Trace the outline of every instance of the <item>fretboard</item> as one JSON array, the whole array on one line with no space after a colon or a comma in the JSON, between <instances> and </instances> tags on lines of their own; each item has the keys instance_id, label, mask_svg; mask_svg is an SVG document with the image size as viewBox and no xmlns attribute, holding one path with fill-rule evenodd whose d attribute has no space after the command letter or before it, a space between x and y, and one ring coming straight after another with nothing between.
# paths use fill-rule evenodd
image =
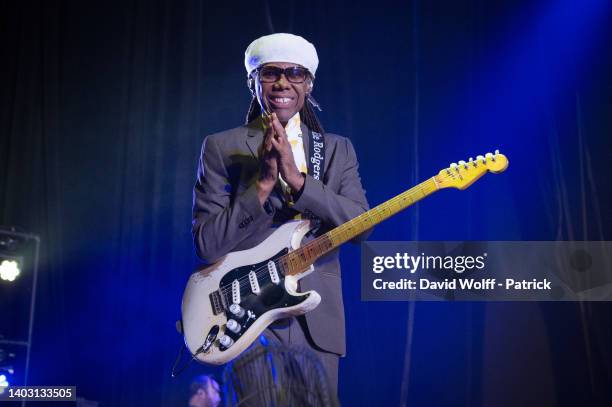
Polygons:
<instances>
[{"instance_id":1,"label":"fretboard","mask_svg":"<svg viewBox=\"0 0 612 407\"><path fill-rule=\"evenodd\" d=\"M374 226L431 194L439 189L434 176L412 188L367 211L347 222L335 228L282 257L280 260L283 266L286 275L294 275L306 271L318 258L346 242L361 234Z\"/></svg>"}]
</instances>

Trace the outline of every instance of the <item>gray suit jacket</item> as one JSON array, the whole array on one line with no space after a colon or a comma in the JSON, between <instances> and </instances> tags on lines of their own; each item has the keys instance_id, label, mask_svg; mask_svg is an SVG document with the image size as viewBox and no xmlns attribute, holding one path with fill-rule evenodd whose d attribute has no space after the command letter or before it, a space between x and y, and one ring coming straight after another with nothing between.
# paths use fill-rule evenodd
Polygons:
<instances>
[{"instance_id":1,"label":"gray suit jacket","mask_svg":"<svg viewBox=\"0 0 612 407\"><path fill-rule=\"evenodd\" d=\"M263 139L261 120L256 120L247 125L207 136L203 142L194 194L192 231L197 255L205 261L211 263L230 252L254 247L272 233L277 226L293 218L296 212L309 211L322 220L321 233L358 216L369 208L358 172L358 164L353 146L347 138L332 134L325 134L325 164L322 182L307 175L302 193L291 209L287 207L281 194L274 190L263 208L259 201L255 185L259 169L258 151ZM345 332L340 267L337 249L318 260L315 264L315 271L300 281L300 286L303 291L314 289L322 296L322 303L306 315L307 327L317 347L341 355L345 354ZM305 152L309 155L309 132L303 123L302 129Z\"/></svg>"}]
</instances>

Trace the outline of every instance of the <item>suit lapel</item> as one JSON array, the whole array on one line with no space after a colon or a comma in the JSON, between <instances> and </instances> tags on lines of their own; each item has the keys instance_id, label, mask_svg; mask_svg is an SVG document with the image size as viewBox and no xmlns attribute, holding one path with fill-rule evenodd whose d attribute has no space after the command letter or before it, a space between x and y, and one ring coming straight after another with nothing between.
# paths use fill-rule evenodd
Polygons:
<instances>
[{"instance_id":1,"label":"suit lapel","mask_svg":"<svg viewBox=\"0 0 612 407\"><path fill-rule=\"evenodd\" d=\"M247 132L246 143L254 158L259 159L258 152L263 140L263 126L261 122L261 118L259 118L249 123Z\"/></svg>"}]
</instances>

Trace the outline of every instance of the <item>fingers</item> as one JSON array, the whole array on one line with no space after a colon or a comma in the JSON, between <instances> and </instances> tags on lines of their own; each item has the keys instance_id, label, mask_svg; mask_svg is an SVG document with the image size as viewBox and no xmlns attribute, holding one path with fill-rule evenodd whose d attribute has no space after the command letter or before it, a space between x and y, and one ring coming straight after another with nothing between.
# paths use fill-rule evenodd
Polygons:
<instances>
[{"instance_id":1,"label":"fingers","mask_svg":"<svg viewBox=\"0 0 612 407\"><path fill-rule=\"evenodd\" d=\"M288 174L299 173L295 161L290 145L286 139L286 138L281 137L279 138L271 138L271 142L274 149L273 151L277 153L278 160L277 163L278 169L285 180L289 179Z\"/></svg>"},{"instance_id":2,"label":"fingers","mask_svg":"<svg viewBox=\"0 0 612 407\"><path fill-rule=\"evenodd\" d=\"M270 127L266 129L264 136L264 140L263 144L265 152L270 152L272 148L271 140L273 140L275 135L274 128Z\"/></svg>"},{"instance_id":3,"label":"fingers","mask_svg":"<svg viewBox=\"0 0 612 407\"><path fill-rule=\"evenodd\" d=\"M271 152L273 147L270 141L270 137L266 137L263 141L259 148L259 150L258 154L261 156L265 155L269 155Z\"/></svg>"},{"instance_id":4,"label":"fingers","mask_svg":"<svg viewBox=\"0 0 612 407\"><path fill-rule=\"evenodd\" d=\"M271 140L273 140L273 137L267 137L264 142L264 150L266 153L270 153L272 149L272 145Z\"/></svg>"},{"instance_id":5,"label":"fingers","mask_svg":"<svg viewBox=\"0 0 612 407\"><path fill-rule=\"evenodd\" d=\"M263 179L274 180L278 177L278 156L274 150L273 150L269 152L264 151L260 158L260 175Z\"/></svg>"},{"instance_id":6,"label":"fingers","mask_svg":"<svg viewBox=\"0 0 612 407\"><path fill-rule=\"evenodd\" d=\"M282 138L286 139L287 138L284 127L283 126L280 122L276 114L277 113L272 113L271 118L271 125L275 132L278 137L276 137L277 139Z\"/></svg>"},{"instance_id":7,"label":"fingers","mask_svg":"<svg viewBox=\"0 0 612 407\"><path fill-rule=\"evenodd\" d=\"M276 152L280 160L284 161L288 160L293 161L294 159L292 150L287 140L281 137L277 138L271 138L270 141L273 148L273 152Z\"/></svg>"},{"instance_id":8,"label":"fingers","mask_svg":"<svg viewBox=\"0 0 612 407\"><path fill-rule=\"evenodd\" d=\"M276 113L273 113L269 116L264 116L265 134L264 133L263 150L265 154L275 154L280 157L285 156L292 156L291 150L284 128L277 117Z\"/></svg>"},{"instance_id":9,"label":"fingers","mask_svg":"<svg viewBox=\"0 0 612 407\"><path fill-rule=\"evenodd\" d=\"M271 138L270 139L271 145L279 152L283 151L282 149L283 145L281 141L274 137L273 137Z\"/></svg>"}]
</instances>

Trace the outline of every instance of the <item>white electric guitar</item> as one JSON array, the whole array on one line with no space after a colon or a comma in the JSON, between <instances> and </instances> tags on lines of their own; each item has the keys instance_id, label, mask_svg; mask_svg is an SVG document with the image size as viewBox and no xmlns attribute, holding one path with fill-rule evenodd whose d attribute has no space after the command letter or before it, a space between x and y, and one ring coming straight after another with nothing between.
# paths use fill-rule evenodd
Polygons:
<instances>
[{"instance_id":1,"label":"white electric guitar","mask_svg":"<svg viewBox=\"0 0 612 407\"><path fill-rule=\"evenodd\" d=\"M231 361L247 348L270 324L279 319L302 314L312 310L320 303L321 298L317 291L297 292L297 284L299 280L313 271L313 263L323 255L411 205L438 190L451 187L465 189L487 172L500 173L508 167L508 159L497 151L467 162L461 161L443 170L439 174L301 246L302 239L311 229L309 221L291 221L281 226L262 242L251 249L229 253L214 264L192 274L185 290L182 302L182 327L186 345L193 357L204 363L218 365Z\"/></svg>"}]
</instances>

